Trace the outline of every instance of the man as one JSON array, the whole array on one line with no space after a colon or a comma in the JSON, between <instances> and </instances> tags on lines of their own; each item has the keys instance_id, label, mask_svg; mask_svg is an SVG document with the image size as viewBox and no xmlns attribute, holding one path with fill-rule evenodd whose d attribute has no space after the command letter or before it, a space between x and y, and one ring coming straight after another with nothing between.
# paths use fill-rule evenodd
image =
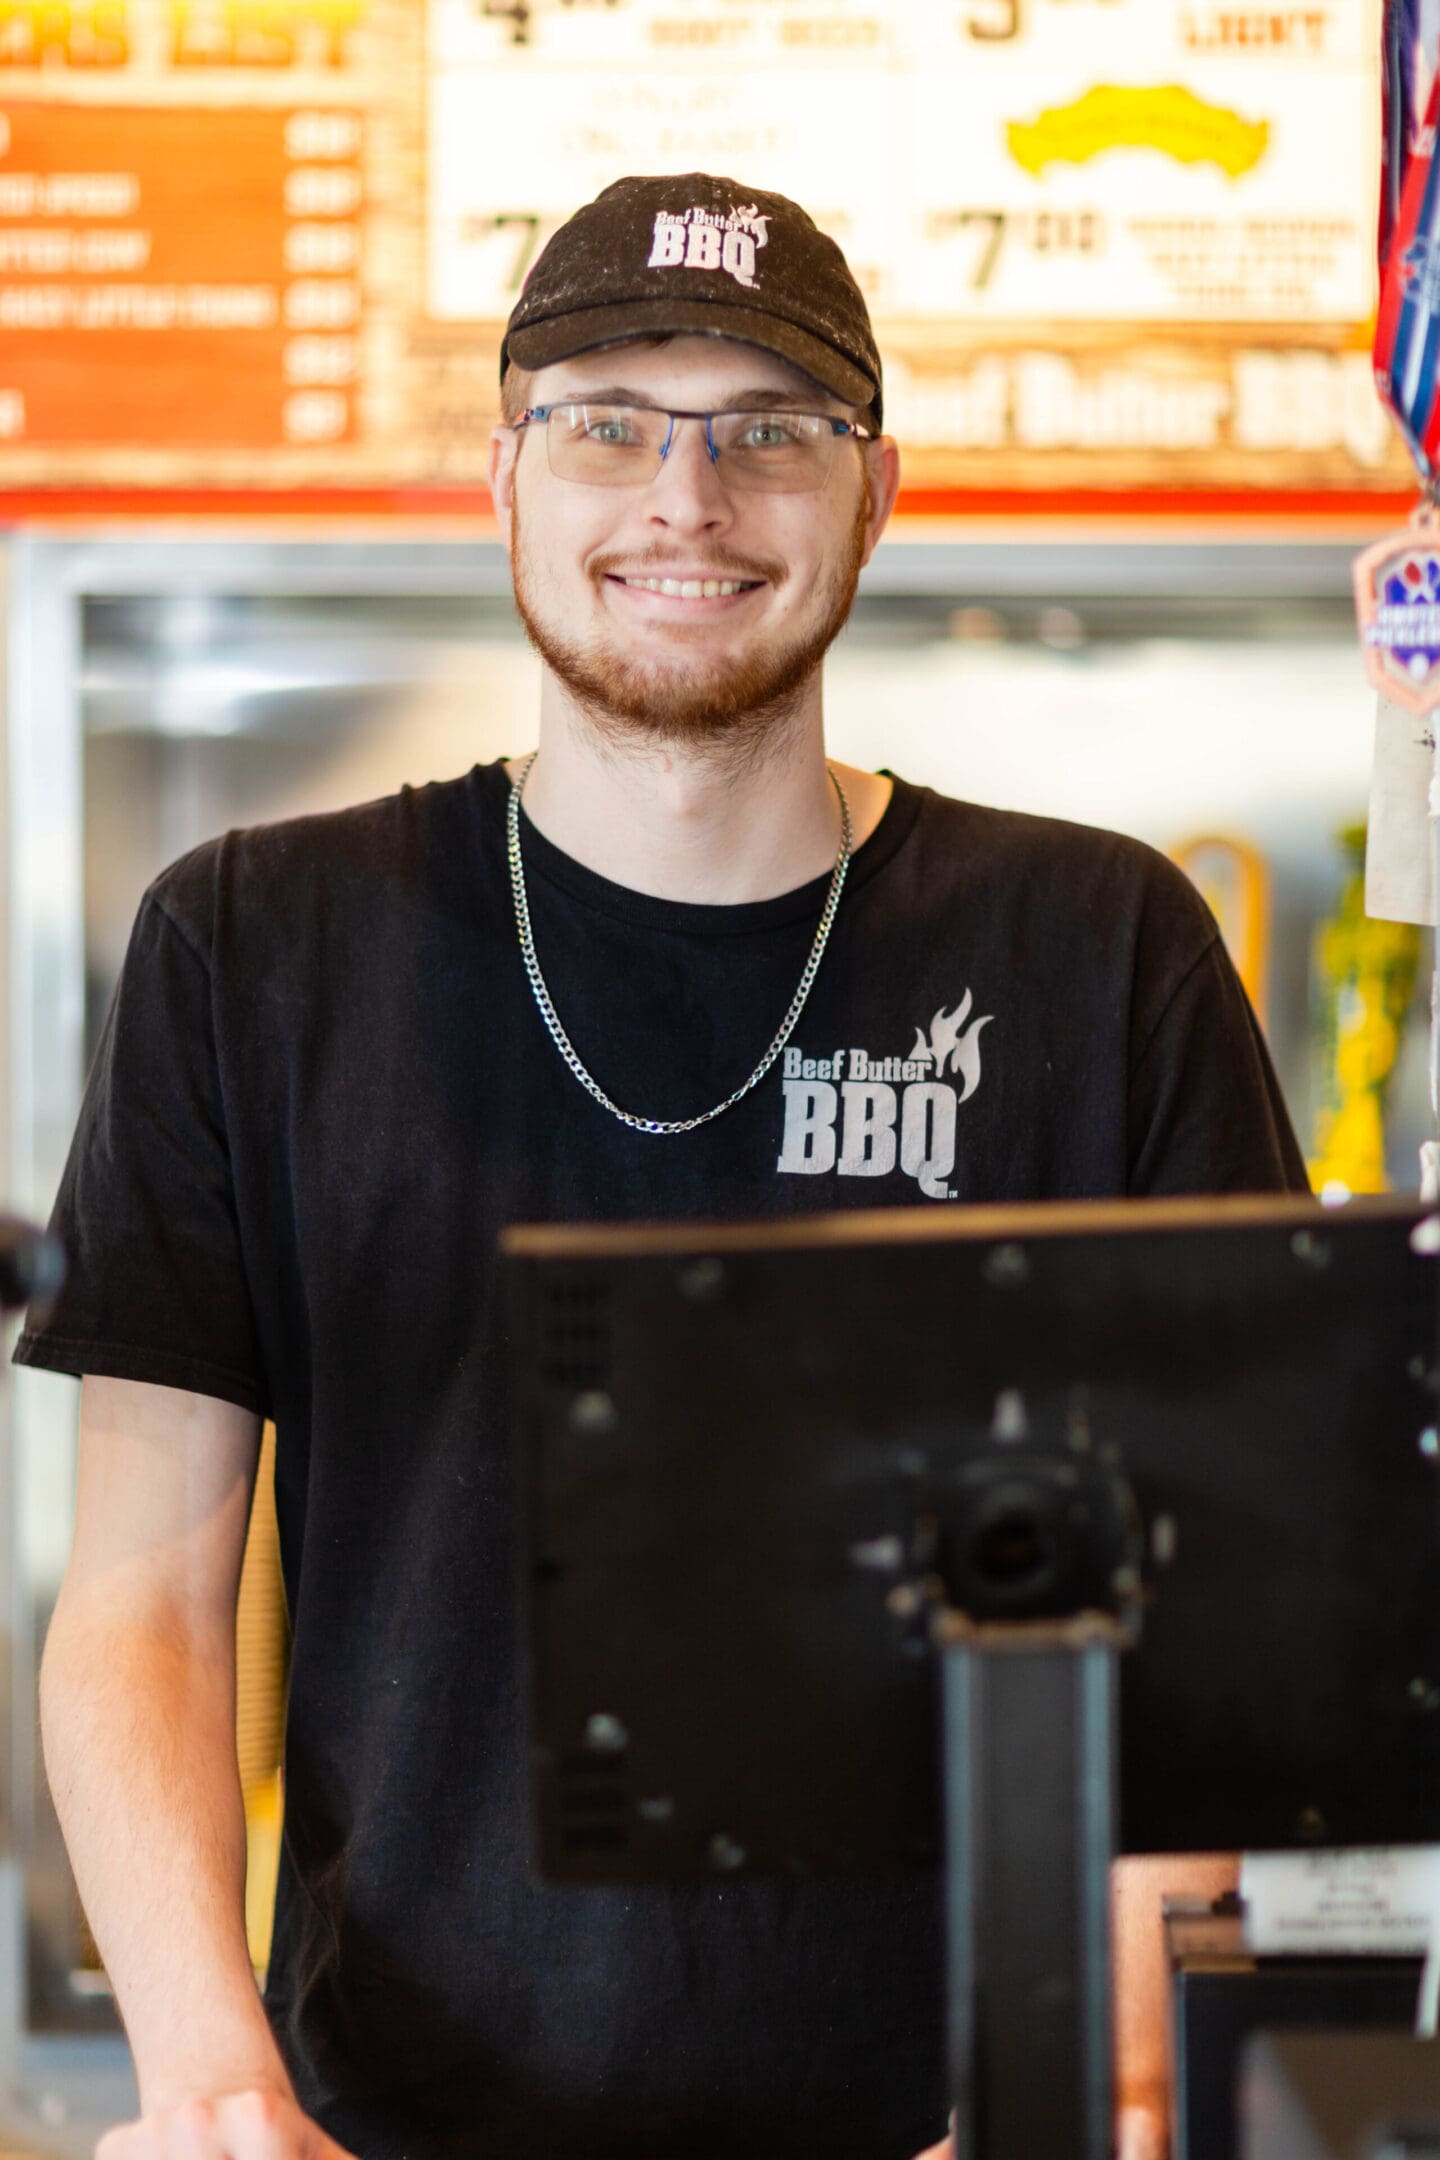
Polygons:
<instances>
[{"instance_id":1,"label":"man","mask_svg":"<svg viewBox=\"0 0 1440 2160\"><path fill-rule=\"evenodd\" d=\"M144 2117L105 2143L116 2160L359 2154L606 2160L906 2160L944 2134L940 1962L934 1882L741 1882L628 1892L546 1890L528 1877L494 1235L506 1219L685 1216L1302 1185L1304 1176L1264 1048L1206 909L1160 857L1114 836L952 804L891 778L825 765L819 669L893 504L899 474L866 307L836 248L793 203L703 175L620 181L555 235L511 316L491 481L523 621L544 662L538 754L357 809L224 837L177 863L147 894L99 1053L57 1212L74 1271L51 1323L22 1341L21 1358L85 1376L75 1551L48 1642L42 1691L48 1764L81 1889L133 2042ZM277 1491L294 1638L283 1863L266 2016L250 1978L241 1907L242 1827L231 1730L236 1576L262 1415L279 1427Z\"/></svg>"}]
</instances>

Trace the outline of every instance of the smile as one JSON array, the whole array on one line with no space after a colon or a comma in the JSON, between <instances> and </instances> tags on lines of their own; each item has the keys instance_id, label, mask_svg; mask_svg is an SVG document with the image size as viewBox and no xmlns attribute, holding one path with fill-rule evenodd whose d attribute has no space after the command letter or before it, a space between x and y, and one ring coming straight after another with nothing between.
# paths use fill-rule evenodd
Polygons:
<instances>
[{"instance_id":1,"label":"smile","mask_svg":"<svg viewBox=\"0 0 1440 2160\"><path fill-rule=\"evenodd\" d=\"M716 579L690 579L623 577L616 580L630 589L655 593L668 597L690 600L732 596L755 588L762 581L743 581Z\"/></svg>"}]
</instances>

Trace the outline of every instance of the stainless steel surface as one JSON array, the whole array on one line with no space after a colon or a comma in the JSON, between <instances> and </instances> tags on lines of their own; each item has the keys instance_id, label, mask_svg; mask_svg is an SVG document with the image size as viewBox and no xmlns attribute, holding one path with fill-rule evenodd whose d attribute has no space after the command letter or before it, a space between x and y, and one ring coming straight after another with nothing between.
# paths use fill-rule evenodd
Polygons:
<instances>
[{"instance_id":1,"label":"stainless steel surface","mask_svg":"<svg viewBox=\"0 0 1440 2160\"><path fill-rule=\"evenodd\" d=\"M4 809L3 950L3 1133L0 1150L7 1199L26 1213L44 1219L75 1115L77 1070L83 1054L82 743L74 692L79 674L79 611L26 540L12 537L4 551L3 705L0 709ZM0 1527L7 1654L1 1683L8 1736L0 1881L0 2137L34 2151L89 2149L96 2126L126 2111L132 2088L126 2053L105 2011L105 2029L76 2037L38 2033L32 2015L34 1963L74 1961L69 1943L40 1940L36 1919L43 1914L65 1932L74 1897L37 1757L35 1676L43 1625L68 1543L74 1444L74 1403L34 1374L13 1371L0 1395Z\"/></svg>"}]
</instances>

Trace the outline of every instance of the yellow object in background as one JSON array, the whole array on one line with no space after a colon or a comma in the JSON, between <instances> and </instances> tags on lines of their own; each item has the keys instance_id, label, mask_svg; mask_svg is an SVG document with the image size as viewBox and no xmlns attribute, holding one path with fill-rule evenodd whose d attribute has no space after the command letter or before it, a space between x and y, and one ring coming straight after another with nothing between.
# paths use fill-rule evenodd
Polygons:
<instances>
[{"instance_id":1,"label":"yellow object in background","mask_svg":"<svg viewBox=\"0 0 1440 2160\"><path fill-rule=\"evenodd\" d=\"M1189 876L1216 918L1229 953L1263 1029L1268 1023L1268 998L1271 933L1271 875L1264 857L1247 842L1226 836L1202 835L1174 847L1170 856Z\"/></svg>"},{"instance_id":2,"label":"yellow object in background","mask_svg":"<svg viewBox=\"0 0 1440 2160\"><path fill-rule=\"evenodd\" d=\"M281 1571L274 1485L275 1431L268 1423L264 1432L242 1570L237 1613L237 1750L247 1826L246 1922L252 1964L262 1973L268 1963L282 1819L281 1765L288 1657L288 1628Z\"/></svg>"},{"instance_id":3,"label":"yellow object in background","mask_svg":"<svg viewBox=\"0 0 1440 2160\"><path fill-rule=\"evenodd\" d=\"M281 1774L278 1769L268 1778L251 1789L246 1798L247 1863L245 1897L246 1932L252 1964L262 1976L269 1962L273 1921L274 1896L279 1863L283 1814Z\"/></svg>"},{"instance_id":4,"label":"yellow object in background","mask_svg":"<svg viewBox=\"0 0 1440 2160\"><path fill-rule=\"evenodd\" d=\"M1264 118L1250 120L1234 110L1205 101L1182 85L1119 85L1097 84L1066 105L1047 108L1033 121L1016 120L1006 123L1006 141L1011 157L1025 170L1038 178L1052 162L1083 164L1111 149L1154 149L1182 164L1212 163L1232 181L1252 171L1264 157L1271 141L1271 124Z\"/></svg>"},{"instance_id":5,"label":"yellow object in background","mask_svg":"<svg viewBox=\"0 0 1440 2160\"><path fill-rule=\"evenodd\" d=\"M1421 931L1416 926L1371 919L1364 914L1365 827L1356 825L1338 835L1350 867L1335 913L1317 928L1314 946L1317 1043L1320 1073L1313 1156L1308 1167L1314 1189L1340 1185L1354 1193L1386 1191L1384 1101L1399 1055L1404 1026L1413 999L1421 950Z\"/></svg>"}]
</instances>

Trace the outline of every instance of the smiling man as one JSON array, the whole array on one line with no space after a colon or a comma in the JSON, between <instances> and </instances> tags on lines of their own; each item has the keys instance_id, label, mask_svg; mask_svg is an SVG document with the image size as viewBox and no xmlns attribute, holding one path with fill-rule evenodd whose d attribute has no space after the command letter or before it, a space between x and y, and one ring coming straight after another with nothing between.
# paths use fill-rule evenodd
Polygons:
<instances>
[{"instance_id":1,"label":"smiling man","mask_svg":"<svg viewBox=\"0 0 1440 2160\"><path fill-rule=\"evenodd\" d=\"M919 786L826 762L820 668L894 502L899 473L867 311L837 247L787 200L699 174L618 182L555 234L511 317L492 486L523 622L543 661L538 751L357 809L224 836L173 865L145 895L55 1213L73 1271L51 1318L21 1339L21 1360L84 1376L75 1548L47 1645L42 1691L47 1761L85 1902L128 2026L144 2114L105 2141L108 2160L299 2160L345 2149L379 2160L906 2160L944 2133L939 1909L934 1880L707 1883L629 1891L550 1891L529 1875L496 1234L506 1220L743 1216L842 1207L1302 1187L1304 1175L1264 1047L1207 910L1163 859L1120 837L943 800ZM233 1718L235 1586L263 1416L278 1426L277 1494L293 1633L283 1865L265 2007L247 1963Z\"/></svg>"},{"instance_id":2,"label":"smiling man","mask_svg":"<svg viewBox=\"0 0 1440 2160\"><path fill-rule=\"evenodd\" d=\"M875 434L824 399L818 413L816 386L778 360L753 357L740 379L711 339L655 340L667 350L649 376L663 384L683 373L731 401L731 410L671 412L650 403L642 352L630 347L626 382L609 384L610 355L586 355L560 369L568 395L526 410L516 424L544 426L549 473L590 488L632 488L656 480L673 457L667 480L725 494L791 498L789 521L774 500L758 524L773 552L740 554L725 529L728 517L704 519L712 535L688 566L652 535L639 549L600 551L587 563L586 600L604 605L604 632L597 621L591 640L546 619L545 564L533 562L518 526L511 555L517 609L552 675L583 708L630 722L694 749L723 742L728 761L746 738L760 748L806 688L849 613L859 572L888 508L894 458L881 465L879 521L869 467L861 463L848 529L835 534L832 518L817 520L798 498L825 494L840 441L875 442ZM676 649L686 651L688 663L677 680Z\"/></svg>"}]
</instances>

